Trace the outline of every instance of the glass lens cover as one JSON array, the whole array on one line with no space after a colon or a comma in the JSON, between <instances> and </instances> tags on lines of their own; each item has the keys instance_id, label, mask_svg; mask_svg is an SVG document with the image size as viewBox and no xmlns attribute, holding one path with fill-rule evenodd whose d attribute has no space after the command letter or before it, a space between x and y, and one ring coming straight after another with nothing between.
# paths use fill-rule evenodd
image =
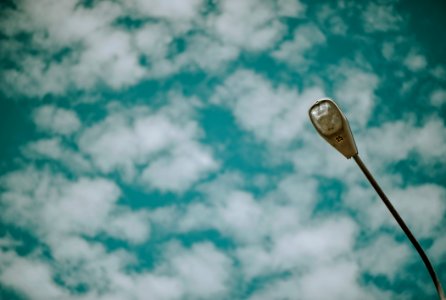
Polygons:
<instances>
[{"instance_id":1,"label":"glass lens cover","mask_svg":"<svg viewBox=\"0 0 446 300\"><path fill-rule=\"evenodd\" d=\"M326 135L330 135L335 133L342 129L342 118L338 110L334 106L330 101L324 101L319 104L314 106L311 110L310 114L315 126L322 134Z\"/></svg>"}]
</instances>

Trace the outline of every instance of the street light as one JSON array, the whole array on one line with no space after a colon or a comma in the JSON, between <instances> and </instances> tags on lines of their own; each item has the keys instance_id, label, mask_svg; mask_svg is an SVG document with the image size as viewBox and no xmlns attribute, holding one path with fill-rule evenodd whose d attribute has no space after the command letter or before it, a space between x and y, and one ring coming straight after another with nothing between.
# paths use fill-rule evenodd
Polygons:
<instances>
[{"instance_id":1,"label":"street light","mask_svg":"<svg viewBox=\"0 0 446 300\"><path fill-rule=\"evenodd\" d=\"M432 279L437 291L440 300L446 300L444 292L438 277L433 267L424 251L419 243L391 203L358 155L358 151L347 119L337 105L331 99L325 98L317 101L310 107L309 112L310 119L319 134L330 144L348 159L353 158L368 180L398 223L419 254L425 265Z\"/></svg>"}]
</instances>

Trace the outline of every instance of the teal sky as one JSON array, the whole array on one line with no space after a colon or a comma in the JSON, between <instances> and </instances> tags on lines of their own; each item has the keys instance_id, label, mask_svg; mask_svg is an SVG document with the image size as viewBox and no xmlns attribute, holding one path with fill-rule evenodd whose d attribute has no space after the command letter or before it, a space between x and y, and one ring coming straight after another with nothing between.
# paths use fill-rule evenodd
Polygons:
<instances>
[{"instance_id":1,"label":"teal sky","mask_svg":"<svg viewBox=\"0 0 446 300\"><path fill-rule=\"evenodd\" d=\"M168 0L99 1L95 0L19 0L0 3L0 299L134 300L213 299L283 300L352 299L436 299L435 290L421 260L352 160L347 160L323 141L312 127L306 113L311 104L321 97L333 98L347 115L361 156L426 251L445 285L446 279L446 39L442 30L446 27L446 4L440 1Z\"/></svg>"}]
</instances>

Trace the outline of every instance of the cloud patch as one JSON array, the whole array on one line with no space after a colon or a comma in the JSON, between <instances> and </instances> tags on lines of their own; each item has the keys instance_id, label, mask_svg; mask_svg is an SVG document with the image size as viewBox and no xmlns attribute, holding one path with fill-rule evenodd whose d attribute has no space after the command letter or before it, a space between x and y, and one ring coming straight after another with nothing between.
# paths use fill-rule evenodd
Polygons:
<instances>
[{"instance_id":1,"label":"cloud patch","mask_svg":"<svg viewBox=\"0 0 446 300\"><path fill-rule=\"evenodd\" d=\"M127 109L123 108L111 113L103 120L84 130L78 141L81 151L90 157L95 165L104 173L119 172L125 180L137 182L141 185L146 185L148 189L159 189L163 191L184 191L192 184L218 168L218 163L209 148L199 143L202 133L196 121L193 120L193 108L188 104L186 99L181 99L162 108L156 112L151 111L149 107L140 106Z\"/></svg>"},{"instance_id":2,"label":"cloud patch","mask_svg":"<svg viewBox=\"0 0 446 300\"><path fill-rule=\"evenodd\" d=\"M308 105L316 99L322 97L324 93L320 88L315 87L307 89L301 92L283 85L273 86L270 81L263 76L251 70L239 70L225 80L222 86L219 87L213 99L214 102L230 108L240 126L245 129L251 132L260 139L276 145L282 144L286 145L298 136L306 121Z\"/></svg>"},{"instance_id":3,"label":"cloud patch","mask_svg":"<svg viewBox=\"0 0 446 300\"><path fill-rule=\"evenodd\" d=\"M81 123L78 116L74 111L50 105L46 105L40 107L34 111L33 120L38 128L40 130L58 134L63 135L70 135L77 131L81 127Z\"/></svg>"}]
</instances>

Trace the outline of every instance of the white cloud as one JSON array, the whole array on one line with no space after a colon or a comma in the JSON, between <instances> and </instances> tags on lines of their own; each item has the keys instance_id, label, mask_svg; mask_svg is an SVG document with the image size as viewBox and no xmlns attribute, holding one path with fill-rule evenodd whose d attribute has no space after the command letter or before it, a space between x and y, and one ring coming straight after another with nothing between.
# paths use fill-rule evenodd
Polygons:
<instances>
[{"instance_id":1,"label":"white cloud","mask_svg":"<svg viewBox=\"0 0 446 300\"><path fill-rule=\"evenodd\" d=\"M211 17L208 22L210 22L209 26L214 30L216 35L224 42L238 47L252 51L258 51L272 48L277 41L282 37L285 32L284 25L276 19L276 14L272 3L266 1L261 2L250 0L246 1L228 0L221 2L221 12L216 16Z\"/></svg>"},{"instance_id":2,"label":"white cloud","mask_svg":"<svg viewBox=\"0 0 446 300\"><path fill-rule=\"evenodd\" d=\"M385 32L398 30L404 24L404 20L392 4L383 4L369 3L364 11L362 15L364 23L363 25L365 30L368 32L372 32L381 31Z\"/></svg>"},{"instance_id":3,"label":"white cloud","mask_svg":"<svg viewBox=\"0 0 446 300\"><path fill-rule=\"evenodd\" d=\"M273 250L275 259L280 260L282 265L286 267L286 260L292 263L296 261L305 265L310 260L317 265L326 263L340 255L347 253L351 248L354 242L354 238L356 234L356 225L350 218L334 218L318 222L306 224L308 227L285 235L279 238ZM342 232L342 235L336 235L335 232Z\"/></svg>"},{"instance_id":4,"label":"white cloud","mask_svg":"<svg viewBox=\"0 0 446 300\"><path fill-rule=\"evenodd\" d=\"M87 242L82 239L69 238L53 244L53 249L56 262L51 262L46 259L39 258L35 255L25 258L11 252L1 252L0 265L0 280L3 285L14 290L20 294L33 299L70 299L74 300L145 299L168 300L189 298L194 299L204 299L225 297L230 289L232 284L231 274L232 270L232 262L228 257L209 243L194 244L189 249L174 243L165 247L162 260L152 272L139 272L127 271L123 269L133 264L128 255L123 251L108 252L101 246ZM72 292L80 284L89 287L85 293L78 294ZM55 275L63 282L63 286L54 280Z\"/></svg>"},{"instance_id":5,"label":"white cloud","mask_svg":"<svg viewBox=\"0 0 446 300\"><path fill-rule=\"evenodd\" d=\"M146 107L136 107L128 109L118 109L104 120L85 130L79 138L79 147L83 152L91 157L94 163L102 172L109 173L115 171L120 172L126 181L135 180L149 189L156 188L165 191L183 191L210 172L218 168L218 164L209 149L198 142L202 133L196 121L192 120L193 110L187 102L195 100L192 99L179 99L153 113ZM142 169L141 174L138 169Z\"/></svg>"},{"instance_id":6,"label":"white cloud","mask_svg":"<svg viewBox=\"0 0 446 300\"><path fill-rule=\"evenodd\" d=\"M172 20L190 21L197 17L200 12L200 8L203 4L203 0L181 0L167 1L152 0L148 1L142 0L133 0L123 4L129 8L133 8L141 15Z\"/></svg>"},{"instance_id":7,"label":"white cloud","mask_svg":"<svg viewBox=\"0 0 446 300\"><path fill-rule=\"evenodd\" d=\"M129 33L120 30L108 28L110 29L97 32L85 41L85 50L80 53L77 61L72 63L68 70L72 75L72 80L78 87L90 89L99 84L105 83L114 89L119 89L134 84L144 77L145 71L139 63L138 53L132 44L132 40Z\"/></svg>"},{"instance_id":8,"label":"white cloud","mask_svg":"<svg viewBox=\"0 0 446 300\"><path fill-rule=\"evenodd\" d=\"M406 57L403 62L406 67L410 70L415 72L416 71L420 71L426 68L427 64L427 61L425 56L421 54L414 51L411 51Z\"/></svg>"},{"instance_id":9,"label":"white cloud","mask_svg":"<svg viewBox=\"0 0 446 300\"><path fill-rule=\"evenodd\" d=\"M334 75L337 82L335 86L335 100L340 104L342 109L348 117L348 119L353 127L358 126L364 128L368 121L373 110L375 95L374 93L379 83L379 79L377 75L371 72L357 68L345 65L335 70Z\"/></svg>"},{"instance_id":10,"label":"white cloud","mask_svg":"<svg viewBox=\"0 0 446 300\"><path fill-rule=\"evenodd\" d=\"M22 294L31 299L42 300L46 299L51 300L66 298L67 296L64 292L52 279L54 275L48 265L28 258L22 258L10 252L0 252L2 255L2 259L0 259L1 270L0 277L2 284L8 287L21 292Z\"/></svg>"},{"instance_id":11,"label":"white cloud","mask_svg":"<svg viewBox=\"0 0 446 300\"><path fill-rule=\"evenodd\" d=\"M235 253L241 265L241 270L245 280L249 281L257 277L266 276L280 272L291 271L297 268L312 269L316 266L329 263L349 254L352 249L357 230L355 223L347 217L337 217L322 219L314 218L310 219L312 209L315 204L314 194L316 187L314 182L299 177L291 176L278 183L278 189L266 195L265 198L257 199L247 191L240 190L240 182L230 180L226 175L200 189L206 194L205 201L189 205L185 211L161 209L155 218L158 226L167 226L169 231L176 231L185 232L206 230L212 228L237 241L237 246Z\"/></svg>"},{"instance_id":12,"label":"white cloud","mask_svg":"<svg viewBox=\"0 0 446 300\"><path fill-rule=\"evenodd\" d=\"M135 282L135 287L132 287L133 291L132 294L134 294L137 299L146 299L150 297L154 299L164 300L181 299L183 292L181 284L179 281L172 277L164 276L159 276L148 273L134 278Z\"/></svg>"},{"instance_id":13,"label":"white cloud","mask_svg":"<svg viewBox=\"0 0 446 300\"><path fill-rule=\"evenodd\" d=\"M218 250L210 243L194 244L190 249L183 249L177 245L171 245L167 250L169 261L170 272L172 272L173 276L178 277L181 281L186 294L191 296L195 299L203 299L218 298L218 296L225 295L229 290L231 279L231 269L232 262L225 254Z\"/></svg>"},{"instance_id":14,"label":"white cloud","mask_svg":"<svg viewBox=\"0 0 446 300\"><path fill-rule=\"evenodd\" d=\"M343 199L343 204L350 208L353 208L358 215L358 221L366 230L375 231L381 228L385 224L391 224L391 226L394 230L398 230L396 223L389 214L388 210L370 186L366 184L365 180L360 175L359 170L355 170L356 177L356 181L362 182L365 184L353 184L354 180L348 181L348 189ZM379 181L381 183L385 183L388 181L382 180L382 176ZM387 184L382 188L386 191ZM393 199L391 199L391 200L393 204Z\"/></svg>"},{"instance_id":15,"label":"white cloud","mask_svg":"<svg viewBox=\"0 0 446 300\"><path fill-rule=\"evenodd\" d=\"M397 210L415 236L421 238L432 238L437 236L446 211L446 206L443 201L446 191L442 186L433 184L411 185L407 187L401 187L401 178L397 178L384 174L380 174L378 182L382 183L382 187ZM389 212L381 200L363 178L359 177L348 181L348 191L344 197L344 204L354 209L358 215L358 221L369 230L374 231L385 228L387 229L391 228L393 232L401 232L399 226Z\"/></svg>"},{"instance_id":16,"label":"white cloud","mask_svg":"<svg viewBox=\"0 0 446 300\"><path fill-rule=\"evenodd\" d=\"M141 15L161 18L168 17L175 21L180 17L184 24L184 18L194 18L196 7L202 1L182 1L168 4L158 1L139 1L120 4L108 1L96 3L88 9L74 1L59 2L51 0L47 0L37 5L32 1L21 1L17 10L8 11L7 17L0 26L10 37L22 33L32 34L31 47L40 50L40 55L30 55L27 50L30 44L16 44L9 54L20 68L3 71L5 82L3 88L9 92L41 97L47 94L64 94L67 90L76 89L90 90L103 85L118 89L134 84L147 76L164 76L178 70L178 66L174 65L167 60L159 60L167 55L167 46L177 33L165 30L160 32L161 25L146 26L152 28L152 34L147 34L147 28L143 28L135 33L117 28L113 23L119 18L137 12ZM153 54L155 50L146 50L154 43L158 45L158 55L148 57L152 64L147 71L139 62L140 54ZM157 40L153 33L164 34L164 44ZM61 56L56 61L52 56ZM141 42L141 37L145 37L145 42ZM150 8L149 15L146 8Z\"/></svg>"},{"instance_id":17,"label":"white cloud","mask_svg":"<svg viewBox=\"0 0 446 300\"><path fill-rule=\"evenodd\" d=\"M170 75L178 71L181 67L183 62L176 60L177 56L169 60L169 48L173 42L176 36L175 32L171 28L168 24L158 23L150 24L145 25L134 33L134 43L141 55L146 58L148 65L147 69L148 77L158 78Z\"/></svg>"},{"instance_id":18,"label":"white cloud","mask_svg":"<svg viewBox=\"0 0 446 300\"><path fill-rule=\"evenodd\" d=\"M76 235L80 234L92 237L97 234L104 233L121 239L140 242L145 240L148 236L147 216L143 213L132 213L123 207L117 206L116 202L120 196L120 190L111 180L99 179L81 178L75 181L70 181L58 174L53 174L48 171L40 171L32 168L12 172L2 178L2 184L6 190L1 196L1 201L4 207L2 214L2 219L32 231L40 238L44 240L57 240L68 235ZM127 228L130 215L134 218L132 222L133 227L131 231Z\"/></svg>"},{"instance_id":19,"label":"white cloud","mask_svg":"<svg viewBox=\"0 0 446 300\"><path fill-rule=\"evenodd\" d=\"M206 201L193 203L187 207L185 211L173 209L168 210L164 209L155 213L156 226L166 226L173 230L178 230L185 232L211 228L216 229L232 238L242 245L258 243L272 236L278 236L299 226L301 219L308 217L315 202L316 181L296 175L290 175L277 182L277 189L267 194L266 198L258 199L242 187L247 183L233 174L224 174L213 181L200 186L199 189L204 193ZM173 220L175 224L170 224Z\"/></svg>"},{"instance_id":20,"label":"white cloud","mask_svg":"<svg viewBox=\"0 0 446 300\"><path fill-rule=\"evenodd\" d=\"M141 175L141 180L151 184L161 190L183 191L190 187L194 182L201 178L209 172L215 170L218 166L218 165L209 152L204 148L195 143L191 143L188 145L178 145L169 155L163 156L149 163L147 167L143 171Z\"/></svg>"},{"instance_id":21,"label":"white cloud","mask_svg":"<svg viewBox=\"0 0 446 300\"><path fill-rule=\"evenodd\" d=\"M222 41L207 35L196 34L187 38L187 50L176 58L176 62L184 66L185 69L189 68L193 70L197 68L203 70L210 72L217 72L222 69L223 70L228 64L239 56L240 49L232 45L226 44Z\"/></svg>"},{"instance_id":22,"label":"white cloud","mask_svg":"<svg viewBox=\"0 0 446 300\"><path fill-rule=\"evenodd\" d=\"M54 138L52 139L45 139L30 143L27 147L27 151L28 151L55 159L61 159L63 150L62 148L60 139Z\"/></svg>"},{"instance_id":23,"label":"white cloud","mask_svg":"<svg viewBox=\"0 0 446 300\"><path fill-rule=\"evenodd\" d=\"M297 138L307 120L307 112L309 105L317 99L323 96L323 91L316 87L307 89L299 93L295 90L284 86L273 86L272 83L265 78L254 72L249 70L239 70L226 79L223 85L218 88L213 100L216 103L227 106L231 109L237 121L241 127L254 133L259 139L268 141L276 145L286 145Z\"/></svg>"},{"instance_id":24,"label":"white cloud","mask_svg":"<svg viewBox=\"0 0 446 300\"><path fill-rule=\"evenodd\" d=\"M333 218L323 221L319 220L310 224L296 226L295 228L288 228L271 236L271 244L258 245L254 244L244 247L240 247L237 251L237 255L242 264L242 269L245 276L250 279L260 276L299 269L313 269L330 263L337 260L341 257L347 255L352 249L356 232L356 226L349 218Z\"/></svg>"},{"instance_id":25,"label":"white cloud","mask_svg":"<svg viewBox=\"0 0 446 300\"><path fill-rule=\"evenodd\" d=\"M306 10L306 6L298 0L278 0L276 4L277 5L278 15L281 16L297 17L305 13Z\"/></svg>"},{"instance_id":26,"label":"white cloud","mask_svg":"<svg viewBox=\"0 0 446 300\"><path fill-rule=\"evenodd\" d=\"M446 71L445 67L441 66L442 65L438 65L433 68L432 69L430 72L434 78L441 80L445 80L446 78Z\"/></svg>"},{"instance_id":27,"label":"white cloud","mask_svg":"<svg viewBox=\"0 0 446 300\"><path fill-rule=\"evenodd\" d=\"M404 265L410 260L410 257L414 250L410 248L407 243L397 243L392 237L385 235L381 235L364 248L360 249L357 253L362 270L376 276L380 275L384 275L391 280L395 279L396 274L400 273L399 271L404 269Z\"/></svg>"},{"instance_id":28,"label":"white cloud","mask_svg":"<svg viewBox=\"0 0 446 300\"><path fill-rule=\"evenodd\" d=\"M379 299L382 294L371 289L362 287L358 282L359 269L354 263L341 260L341 261L325 265L308 272L304 271L288 278L274 281L263 289L259 290L248 299L253 300L288 299L322 299L330 295L330 298L337 299Z\"/></svg>"},{"instance_id":29,"label":"white cloud","mask_svg":"<svg viewBox=\"0 0 446 300\"><path fill-rule=\"evenodd\" d=\"M225 43L216 36L207 32L204 28L198 32L189 32L185 35L180 35L170 25L163 23L148 24L139 30L135 32L135 43L141 54L146 58L148 66L147 73L148 77L158 78L171 75L181 70L191 71L200 70L205 70L212 73L219 72L226 67L228 63L237 58L240 52L239 47ZM180 38L184 41L185 49L173 55L169 52L176 38Z\"/></svg>"},{"instance_id":30,"label":"white cloud","mask_svg":"<svg viewBox=\"0 0 446 300\"><path fill-rule=\"evenodd\" d=\"M52 262L40 258L39 245L33 258L21 258L11 252L0 261L0 281L15 290L36 299L79 299L66 289L82 285L88 286L89 292L80 299L100 299L99 294L103 294L105 299L130 299L135 293L134 288L137 281L123 271L124 267L134 265L136 259L127 252L119 249L111 251L98 241L86 241L99 234L133 243L141 243L147 240L149 233L149 224L148 215L144 210L133 211L116 203L120 196L120 190L113 182L103 179L81 178L75 181L70 181L60 175L31 168L10 173L2 177L2 186L4 190L0 197L2 208L1 217L4 222L13 224L29 232L40 240L40 244L47 245L52 257ZM61 286L52 279L57 275L65 285ZM34 289L40 290L37 294Z\"/></svg>"},{"instance_id":31,"label":"white cloud","mask_svg":"<svg viewBox=\"0 0 446 300\"><path fill-rule=\"evenodd\" d=\"M147 56L150 65L147 76L154 77L165 76L183 70L203 69L209 72L218 72L238 56L241 50L258 51L273 47L275 42L279 40L284 33L284 25L276 19L278 15L289 14L299 14L305 9L298 1L281 1L275 4L268 2L250 2L224 1L217 3L217 10L210 13L205 17L200 15L203 1L192 1L182 1L180 5L171 4L167 5L143 1L137 1L130 5L134 9L139 8L137 14L144 14L168 20L168 23L148 24L143 29L136 32L136 38L137 44L143 54ZM185 51L172 55L168 54L169 47L176 37L185 41ZM249 11L254 9L256 13Z\"/></svg>"},{"instance_id":32,"label":"white cloud","mask_svg":"<svg viewBox=\"0 0 446 300\"><path fill-rule=\"evenodd\" d=\"M341 4L337 7L333 7L329 4L323 4L318 10L316 14L318 23L323 25L325 31L328 31L334 34L339 35L346 35L348 30L348 26L345 19L341 18L341 12L345 7Z\"/></svg>"},{"instance_id":33,"label":"white cloud","mask_svg":"<svg viewBox=\"0 0 446 300\"><path fill-rule=\"evenodd\" d=\"M382 48L381 51L384 57L388 60L393 60L393 59L395 55L395 44L390 42L385 42L382 44Z\"/></svg>"},{"instance_id":34,"label":"white cloud","mask_svg":"<svg viewBox=\"0 0 446 300\"><path fill-rule=\"evenodd\" d=\"M188 248L181 245L177 242L171 242L163 247L163 254L159 261L156 268L151 272L147 272L128 274L117 272L111 278L113 283L116 288L111 288L104 299L108 299L114 296L118 299L151 299L163 300L184 299L219 299L226 296L230 290L233 282L231 278L232 270L232 262L227 256L213 245L209 243L197 243ZM121 292L123 295L119 296Z\"/></svg>"},{"instance_id":35,"label":"white cloud","mask_svg":"<svg viewBox=\"0 0 446 300\"><path fill-rule=\"evenodd\" d=\"M2 82L1 86L5 93L14 95L15 94L38 97L42 97L48 93L57 94L63 94L67 88L68 84L68 79L61 65L51 65L46 69L45 64L41 58L26 56L20 58L21 70L11 69L2 70L2 78L6 79Z\"/></svg>"},{"instance_id":36,"label":"white cloud","mask_svg":"<svg viewBox=\"0 0 446 300\"><path fill-rule=\"evenodd\" d=\"M436 107L440 107L446 103L446 89L435 89L430 95L430 104Z\"/></svg>"},{"instance_id":37,"label":"white cloud","mask_svg":"<svg viewBox=\"0 0 446 300\"><path fill-rule=\"evenodd\" d=\"M318 46L325 43L326 39L324 34L319 30L319 28L312 24L309 24L300 26L295 30L294 35L292 40L283 42L279 47L279 49L272 52L272 56L277 59L291 65L293 67L305 67L312 61L306 57L310 55L312 51L316 51Z\"/></svg>"},{"instance_id":38,"label":"white cloud","mask_svg":"<svg viewBox=\"0 0 446 300\"><path fill-rule=\"evenodd\" d=\"M409 155L415 153L421 157L420 163L427 163L435 161L443 161L446 156L446 136L442 133L446 130L442 121L434 117L423 122L420 126L414 124L414 120L409 118L407 121L399 120L382 124L381 126L369 129L361 136L364 152L369 153L374 162L387 163L393 162L409 158Z\"/></svg>"},{"instance_id":39,"label":"white cloud","mask_svg":"<svg viewBox=\"0 0 446 300\"><path fill-rule=\"evenodd\" d=\"M119 10L116 4L109 2L103 2L96 5L91 9L85 8L74 0L63 1L63 2L52 0L44 0L38 3L28 0L20 2L17 10L9 10L6 17L1 24L2 29L10 36L23 32L34 33L33 40L37 46L47 49L51 51L60 49L68 45L71 45L82 40L87 36L105 26L114 20L119 14Z\"/></svg>"},{"instance_id":40,"label":"white cloud","mask_svg":"<svg viewBox=\"0 0 446 300\"><path fill-rule=\"evenodd\" d=\"M441 261L446 255L446 236L442 234L440 234L440 235L436 237L433 244L429 250L429 254L434 258L433 264L435 265L435 261Z\"/></svg>"},{"instance_id":41,"label":"white cloud","mask_svg":"<svg viewBox=\"0 0 446 300\"><path fill-rule=\"evenodd\" d=\"M4 249L8 250L8 249L17 247L23 245L22 241L16 240L9 235L11 234L7 234L1 237L0 238L0 249Z\"/></svg>"},{"instance_id":42,"label":"white cloud","mask_svg":"<svg viewBox=\"0 0 446 300\"><path fill-rule=\"evenodd\" d=\"M145 211L131 211L124 209L117 209L109 218L106 230L107 234L118 239L124 239L132 243L142 243L146 241L150 234L150 229L148 215Z\"/></svg>"},{"instance_id":43,"label":"white cloud","mask_svg":"<svg viewBox=\"0 0 446 300\"><path fill-rule=\"evenodd\" d=\"M41 97L49 93L58 94L64 94L68 89L79 88L88 90L99 84L106 84L114 88L120 88L134 83L144 75L143 69L139 66L137 54L130 44L131 40L129 35L123 31L112 27L112 23L121 13L121 9L116 4L109 2L102 2L89 9L79 5L74 1L65 1L61 3L57 1L47 0L42 3L37 4L32 1L21 1L17 10L9 11L5 20L1 26L9 36L25 33L32 35L31 45L23 44L16 49L17 53L11 54L19 68L4 70L3 76L7 79L3 88L9 93L16 93ZM30 47L35 48L42 55L33 55L26 51ZM57 60L52 58L59 55L62 57Z\"/></svg>"},{"instance_id":44,"label":"white cloud","mask_svg":"<svg viewBox=\"0 0 446 300\"><path fill-rule=\"evenodd\" d=\"M69 135L79 130L81 123L75 111L65 109L50 105L46 105L40 107L34 111L33 118L34 122L40 130L63 135Z\"/></svg>"},{"instance_id":45,"label":"white cloud","mask_svg":"<svg viewBox=\"0 0 446 300\"><path fill-rule=\"evenodd\" d=\"M426 184L418 186L412 186L402 189L395 189L389 192L389 197L392 199L395 206L417 237L432 237L437 229L438 230L445 215L446 209L446 204L444 200L446 197L446 189L438 185L430 184Z\"/></svg>"},{"instance_id":46,"label":"white cloud","mask_svg":"<svg viewBox=\"0 0 446 300\"><path fill-rule=\"evenodd\" d=\"M239 191L235 191L227 196L225 205L221 209L218 214L222 219L224 224L226 224L230 226L234 235L243 237L243 240L249 240L249 233L252 233L254 239L255 238L258 227L263 221L262 210L256 203L251 194Z\"/></svg>"},{"instance_id":47,"label":"white cloud","mask_svg":"<svg viewBox=\"0 0 446 300\"><path fill-rule=\"evenodd\" d=\"M57 224L58 231L71 233L71 231L85 233L89 235L93 234L99 230L106 224L105 219L110 212L113 204L119 197L119 189L112 183L105 180L97 180L93 181L86 179L82 179L77 182L70 184L61 189L60 195L56 195L43 191L44 195L47 194L47 198L41 200L43 208L41 211L43 221L47 219L47 233L54 233L55 229L50 229L50 224ZM32 198L28 201L38 200ZM50 187L55 186L50 183Z\"/></svg>"},{"instance_id":48,"label":"white cloud","mask_svg":"<svg viewBox=\"0 0 446 300\"><path fill-rule=\"evenodd\" d=\"M71 90L91 91L104 86L117 90L133 85L146 78L161 78L185 70L204 69L209 72L218 72L225 68L228 63L238 57L241 50L252 51L259 51L272 48L285 33L285 25L277 18L282 15L300 15L305 9L298 1L281 1L277 3L248 1L243 2L225 1L217 4L217 10L209 12L207 16L203 16L204 0L177 1L166 3L162 1L143 1L137 0L118 3L107 1L95 3L90 7L86 7L74 1L66 1L62 3L52 0L46 0L38 5L31 1L20 1L17 10L8 10L0 26L9 39L5 42L7 54L18 67L2 70L2 89L9 94L20 94L32 97L42 97L48 94L62 95ZM129 16L142 19L152 18L155 22L146 23L140 28L126 29L117 25L115 21ZM172 54L171 49L178 38L185 40L186 51ZM31 41L26 44L15 41L13 37L22 33L31 35ZM28 53L30 48L35 49L40 55Z\"/></svg>"},{"instance_id":49,"label":"white cloud","mask_svg":"<svg viewBox=\"0 0 446 300\"><path fill-rule=\"evenodd\" d=\"M153 24L149 23L144 26L135 33L135 41L137 46L143 54L147 54L154 59L159 59L164 58L167 53L169 45L172 42L173 38L172 34L168 26L162 23L155 23Z\"/></svg>"},{"instance_id":50,"label":"white cloud","mask_svg":"<svg viewBox=\"0 0 446 300\"><path fill-rule=\"evenodd\" d=\"M38 158L49 159L61 162L62 164L66 166L70 169L79 172L90 172L92 168L91 167L91 163L84 157L79 153L71 149L66 145L63 142L60 138L51 138L47 139L43 139L28 143L24 148L24 154L29 157L34 158Z\"/></svg>"},{"instance_id":51,"label":"white cloud","mask_svg":"<svg viewBox=\"0 0 446 300\"><path fill-rule=\"evenodd\" d=\"M271 222L265 218L263 209L256 203L251 194L237 190L228 190L222 195L212 198L210 202L206 204L200 203L190 205L182 216L179 225L181 231L202 230L208 228L212 228L217 229L222 232L229 235L240 243L244 243L257 240L263 236L267 232L261 232L262 228L266 229Z\"/></svg>"},{"instance_id":52,"label":"white cloud","mask_svg":"<svg viewBox=\"0 0 446 300\"><path fill-rule=\"evenodd\" d=\"M359 268L354 263L341 261L332 264L324 265L303 277L300 283L302 299L321 299L329 295L334 299L374 299L373 295L368 291L361 287L358 282L359 272Z\"/></svg>"},{"instance_id":53,"label":"white cloud","mask_svg":"<svg viewBox=\"0 0 446 300\"><path fill-rule=\"evenodd\" d=\"M105 249L104 245L98 242L87 241L80 237L67 236L62 239L52 240L49 242L54 260L51 264L48 264L63 283L64 290L68 293L68 289L72 290L81 285L88 288L87 294L78 296L73 295L64 298L71 299L126 299L130 298L135 294L134 290L136 281L131 275L124 271L124 268L128 268L135 265L136 259L129 253L121 249L112 250Z\"/></svg>"}]
</instances>

